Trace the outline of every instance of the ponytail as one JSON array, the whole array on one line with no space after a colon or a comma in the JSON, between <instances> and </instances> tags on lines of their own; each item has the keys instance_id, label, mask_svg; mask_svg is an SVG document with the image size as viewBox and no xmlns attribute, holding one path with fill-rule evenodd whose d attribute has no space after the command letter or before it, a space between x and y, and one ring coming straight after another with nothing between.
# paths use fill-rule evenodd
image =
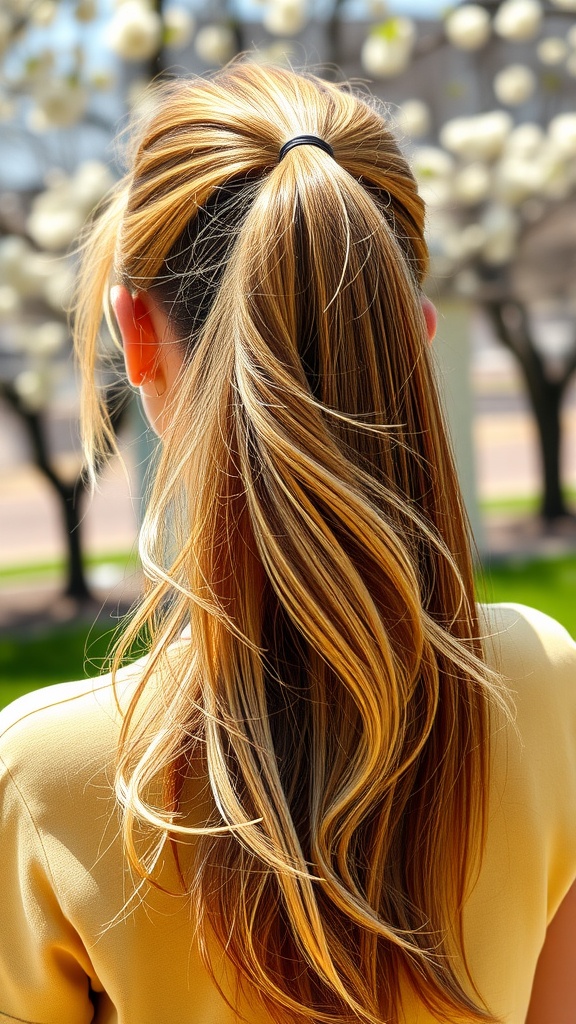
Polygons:
<instances>
[{"instance_id":1,"label":"ponytail","mask_svg":"<svg viewBox=\"0 0 576 1024\"><path fill-rule=\"evenodd\" d=\"M148 591L118 650L118 660L144 626L150 635L150 656L122 729L118 775L127 853L143 875L154 875L133 836L146 823L156 837L195 837L191 866L182 865L183 882L221 946L279 1023L296 1021L381 1023L398 1020L405 984L443 1021L491 1021L466 973L461 910L481 854L487 782L487 718L498 688L482 661L465 518L436 392L420 298L427 257L423 234L423 208L411 174L379 112L341 88L288 72L239 63L210 81L177 84L140 139L133 172L121 188L124 206L115 258L117 276L127 284L153 291L171 318L183 352L184 372L170 415L142 541ZM208 778L211 804L201 821L186 800L191 778ZM282 143L301 133L318 134L333 150L334 158L317 146L297 146L277 162ZM86 374L93 375L94 345L84 356ZM170 646L188 623L191 638ZM160 679L161 695L142 704Z\"/></svg>"}]
</instances>

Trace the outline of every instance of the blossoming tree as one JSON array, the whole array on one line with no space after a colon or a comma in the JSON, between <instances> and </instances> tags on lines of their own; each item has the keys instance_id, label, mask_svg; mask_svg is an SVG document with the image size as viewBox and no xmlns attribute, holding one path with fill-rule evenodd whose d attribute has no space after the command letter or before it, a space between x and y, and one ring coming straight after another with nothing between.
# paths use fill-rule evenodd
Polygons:
<instances>
[{"instance_id":1,"label":"blossoming tree","mask_svg":"<svg viewBox=\"0 0 576 1024\"><path fill-rule=\"evenodd\" d=\"M576 0L501 0L482 3L463 3L449 12L441 26L430 26L418 36L414 28L394 29L389 20L369 34L363 49L364 64L375 76L396 78L400 88L408 88L408 75L434 52L443 60L445 89L408 99L400 106L400 123L416 142L412 160L429 208L429 234L437 289L458 291L483 306L496 335L514 356L523 376L537 424L543 474L541 513L549 521L569 513L560 480L561 404L576 367Z\"/></svg>"}]
</instances>

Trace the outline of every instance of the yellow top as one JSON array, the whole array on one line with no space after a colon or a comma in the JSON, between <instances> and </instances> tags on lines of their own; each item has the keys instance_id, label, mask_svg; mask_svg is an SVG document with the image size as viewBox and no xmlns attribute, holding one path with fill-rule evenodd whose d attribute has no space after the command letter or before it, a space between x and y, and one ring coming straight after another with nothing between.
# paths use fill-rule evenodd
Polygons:
<instances>
[{"instance_id":1,"label":"yellow top","mask_svg":"<svg viewBox=\"0 0 576 1024\"><path fill-rule=\"evenodd\" d=\"M193 908L187 896L172 896L144 886L137 892L123 859L111 782L119 720L108 676L98 680L58 685L23 697L0 714L0 1020L64 1024L234 1024L241 1014L251 1024L267 1024L269 1018L254 996L252 1006L242 1000L230 970L222 962L220 980L235 1012L218 992L201 963L195 940ZM486 609L488 659L503 672L517 704L517 728L502 723L493 729L493 765L487 845L480 876L465 910L465 937L473 976L489 1007L507 1024L524 1024L534 972L547 925L576 876L576 645L560 625L534 610L509 605ZM405 992L406 1024L431 1024L430 1014ZM121 690L129 691L139 669L123 670ZM170 884L170 864L166 861L163 880Z\"/></svg>"}]
</instances>

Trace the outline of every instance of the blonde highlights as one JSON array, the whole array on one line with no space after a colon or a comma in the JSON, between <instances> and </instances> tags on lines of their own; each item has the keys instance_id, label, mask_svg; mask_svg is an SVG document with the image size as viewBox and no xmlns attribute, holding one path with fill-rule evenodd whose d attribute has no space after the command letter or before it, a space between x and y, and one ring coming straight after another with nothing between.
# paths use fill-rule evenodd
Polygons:
<instances>
[{"instance_id":1,"label":"blonde highlights","mask_svg":"<svg viewBox=\"0 0 576 1024\"><path fill-rule=\"evenodd\" d=\"M461 909L481 853L487 774L488 714L498 690L482 661L465 518L434 384L419 293L427 264L422 203L406 162L378 109L345 89L293 72L239 63L208 80L172 83L138 137L132 168L95 226L88 249L77 319L78 348L87 386L85 427L89 443L99 445L109 432L93 388L101 307L111 274L134 291L149 290L166 309L183 354L183 373L171 411L141 544L149 589L121 645L118 657L145 626L151 652L121 734L118 780L127 850L142 872L150 872L133 837L144 822L161 838L193 837L193 858L182 879L229 957L278 1022L360 1021L370 1024L401 1020L402 985L408 984L441 1021L492 1021L467 977ZM318 135L333 147L334 159L315 146L298 146L277 163L282 143L302 133ZM203 818L185 797L193 778L210 784Z\"/></svg>"}]
</instances>

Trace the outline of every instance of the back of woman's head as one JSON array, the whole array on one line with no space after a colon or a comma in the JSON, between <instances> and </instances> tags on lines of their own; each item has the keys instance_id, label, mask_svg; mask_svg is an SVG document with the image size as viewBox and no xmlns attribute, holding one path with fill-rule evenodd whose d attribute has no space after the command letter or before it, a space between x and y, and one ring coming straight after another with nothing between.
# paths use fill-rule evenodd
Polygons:
<instances>
[{"instance_id":1,"label":"back of woman's head","mask_svg":"<svg viewBox=\"0 0 576 1024\"><path fill-rule=\"evenodd\" d=\"M196 758L209 777L215 807L206 828L200 828L194 871L186 880L229 955L280 1021L396 1021L405 982L444 1020L491 1019L476 1005L466 974L460 912L481 841L487 705L493 686L481 662L466 527L431 370L420 291L426 265L422 204L412 175L380 111L346 89L288 71L239 62L209 80L180 81L164 87L134 146L131 169L95 225L86 260L76 329L88 388L85 403L89 436L106 434L94 391L97 329L111 274L132 291L149 291L164 310L184 362L169 414L141 546L149 590L125 642L147 625L152 651L142 688L186 623L192 631L165 672L162 706L125 722L119 772L128 851L136 857L130 834L137 818L168 834L188 829L175 818L187 765ZM332 148L299 144L278 160L282 145L301 133L317 136ZM162 813L146 804L147 788L160 776L165 784Z\"/></svg>"}]
</instances>

